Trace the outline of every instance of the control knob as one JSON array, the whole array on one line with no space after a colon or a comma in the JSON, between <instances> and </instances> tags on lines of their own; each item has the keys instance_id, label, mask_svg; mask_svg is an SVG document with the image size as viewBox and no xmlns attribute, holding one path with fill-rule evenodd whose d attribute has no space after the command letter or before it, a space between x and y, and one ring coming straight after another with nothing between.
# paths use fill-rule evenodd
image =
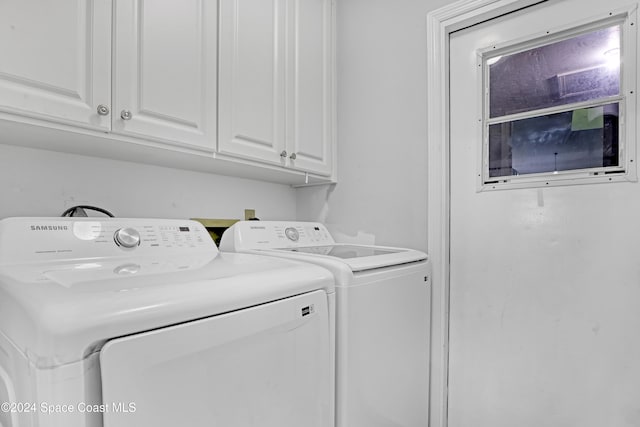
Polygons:
<instances>
[{"instance_id":1,"label":"control knob","mask_svg":"<svg viewBox=\"0 0 640 427\"><path fill-rule=\"evenodd\" d=\"M291 227L289 227L285 229L285 234L288 239L296 243L299 239L299 233L296 228Z\"/></svg>"},{"instance_id":2,"label":"control knob","mask_svg":"<svg viewBox=\"0 0 640 427\"><path fill-rule=\"evenodd\" d=\"M126 248L133 248L140 245L141 239L140 235L138 231L132 228L121 228L116 231L114 235L114 240L117 245Z\"/></svg>"}]
</instances>

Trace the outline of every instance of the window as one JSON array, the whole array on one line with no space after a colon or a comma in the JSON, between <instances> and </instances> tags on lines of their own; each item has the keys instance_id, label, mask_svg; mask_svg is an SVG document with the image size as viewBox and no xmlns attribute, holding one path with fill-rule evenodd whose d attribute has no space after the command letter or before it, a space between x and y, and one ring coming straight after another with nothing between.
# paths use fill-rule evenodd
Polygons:
<instances>
[{"instance_id":1,"label":"window","mask_svg":"<svg viewBox=\"0 0 640 427\"><path fill-rule=\"evenodd\" d=\"M630 16L626 13L620 16L612 16L602 21L559 32L548 32L536 39L489 47L480 51L478 63L482 79L482 121L483 143L479 190L521 187L559 185L627 179L635 181L635 137L625 143L625 135L635 135L635 94L635 28L630 22Z\"/></svg>"}]
</instances>

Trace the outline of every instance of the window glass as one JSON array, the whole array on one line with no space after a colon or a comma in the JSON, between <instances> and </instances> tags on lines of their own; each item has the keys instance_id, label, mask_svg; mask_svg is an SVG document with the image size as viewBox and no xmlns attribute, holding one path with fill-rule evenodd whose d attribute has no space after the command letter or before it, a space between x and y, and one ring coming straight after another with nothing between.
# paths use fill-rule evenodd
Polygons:
<instances>
[{"instance_id":1,"label":"window glass","mask_svg":"<svg viewBox=\"0 0 640 427\"><path fill-rule=\"evenodd\" d=\"M488 58L489 82L489 117L494 118L539 109L552 107L620 95L620 25L615 25L516 53Z\"/></svg>"},{"instance_id":2,"label":"window glass","mask_svg":"<svg viewBox=\"0 0 640 427\"><path fill-rule=\"evenodd\" d=\"M619 103L611 103L606 105L579 109L489 125L489 178L539 173L550 173L569 170L619 166L618 140Z\"/></svg>"}]
</instances>

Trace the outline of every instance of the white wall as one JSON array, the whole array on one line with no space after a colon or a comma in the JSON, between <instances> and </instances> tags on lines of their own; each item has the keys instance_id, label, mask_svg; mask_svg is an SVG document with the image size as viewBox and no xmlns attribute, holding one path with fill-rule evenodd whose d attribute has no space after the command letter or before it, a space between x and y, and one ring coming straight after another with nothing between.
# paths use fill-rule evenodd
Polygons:
<instances>
[{"instance_id":1,"label":"white wall","mask_svg":"<svg viewBox=\"0 0 640 427\"><path fill-rule=\"evenodd\" d=\"M262 219L280 219L293 218L296 212L295 191L289 186L223 176L106 159L10 146L0 145L0 218L12 216L59 216L66 208L79 204L87 204L105 208L120 217L190 218L194 217L217 218L244 218L244 208L255 209L257 216Z\"/></svg>"},{"instance_id":2,"label":"white wall","mask_svg":"<svg viewBox=\"0 0 640 427\"><path fill-rule=\"evenodd\" d=\"M451 2L444 0L337 0L338 160L339 183L333 187L319 187L299 189L297 202L298 220L317 220L326 223L339 240L345 241L354 239L364 243L403 246L427 250L427 232L426 39L426 13Z\"/></svg>"}]
</instances>

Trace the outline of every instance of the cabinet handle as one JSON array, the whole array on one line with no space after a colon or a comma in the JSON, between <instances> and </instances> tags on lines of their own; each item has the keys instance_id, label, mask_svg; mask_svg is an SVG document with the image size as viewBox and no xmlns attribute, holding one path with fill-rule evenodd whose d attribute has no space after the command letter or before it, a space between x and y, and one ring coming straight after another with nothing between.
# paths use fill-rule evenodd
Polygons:
<instances>
[{"instance_id":1,"label":"cabinet handle","mask_svg":"<svg viewBox=\"0 0 640 427\"><path fill-rule=\"evenodd\" d=\"M122 120L129 120L132 118L132 114L131 111L127 110L122 110L121 112L121 116Z\"/></svg>"},{"instance_id":2,"label":"cabinet handle","mask_svg":"<svg viewBox=\"0 0 640 427\"><path fill-rule=\"evenodd\" d=\"M97 113L100 115L105 116L109 114L109 110L110 111L108 106L103 104L99 104L97 108Z\"/></svg>"},{"instance_id":3,"label":"cabinet handle","mask_svg":"<svg viewBox=\"0 0 640 427\"><path fill-rule=\"evenodd\" d=\"M297 157L296 153L292 153L289 157L291 160L295 160Z\"/></svg>"},{"instance_id":4,"label":"cabinet handle","mask_svg":"<svg viewBox=\"0 0 640 427\"><path fill-rule=\"evenodd\" d=\"M288 155L287 154L286 150L284 150L280 153L280 157L283 158L284 158Z\"/></svg>"}]
</instances>

